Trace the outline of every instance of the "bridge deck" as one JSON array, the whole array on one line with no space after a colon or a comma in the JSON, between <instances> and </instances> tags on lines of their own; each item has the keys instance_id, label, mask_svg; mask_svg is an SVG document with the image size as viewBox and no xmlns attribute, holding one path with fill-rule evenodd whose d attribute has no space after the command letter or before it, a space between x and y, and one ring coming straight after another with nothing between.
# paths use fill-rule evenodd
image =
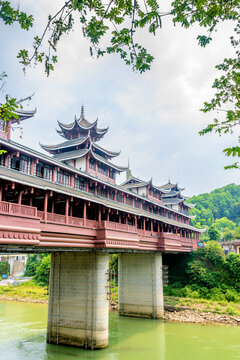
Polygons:
<instances>
[{"instance_id":1,"label":"bridge deck","mask_svg":"<svg viewBox=\"0 0 240 360\"><path fill-rule=\"evenodd\" d=\"M99 221L51 213L47 212L39 211L34 207L1 201L0 206L0 247L10 245L17 245L38 248L68 248L111 249L151 251L190 252L195 245L195 240L188 238L182 237L177 234L162 232L156 232L137 228L137 226L108 221Z\"/></svg>"}]
</instances>

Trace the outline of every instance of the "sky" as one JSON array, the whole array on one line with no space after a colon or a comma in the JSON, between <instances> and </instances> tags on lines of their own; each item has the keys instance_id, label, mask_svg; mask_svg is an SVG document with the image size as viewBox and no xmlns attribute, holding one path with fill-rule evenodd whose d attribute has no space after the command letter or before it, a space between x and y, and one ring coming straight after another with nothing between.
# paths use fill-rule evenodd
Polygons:
<instances>
[{"instance_id":1,"label":"sky","mask_svg":"<svg viewBox=\"0 0 240 360\"><path fill-rule=\"evenodd\" d=\"M213 120L214 114L204 114L199 111L205 101L209 101L215 93L211 87L215 78L219 75L214 65L221 63L224 57L229 57L232 53L229 39L233 26L229 23L222 24L214 35L212 43L205 48L199 47L196 39L198 34L203 34L204 30L197 27L186 30L178 26L173 26L171 19L164 18L162 28L155 37L150 37L147 32L141 32L139 39L155 57L151 70L143 74L136 74L120 60L116 54L99 59L90 58L88 41L83 38L80 25L76 23L75 30L63 38L58 50L59 61L50 77L46 77L42 66L33 67L24 74L16 56L20 48L31 48L33 36L42 32L49 13L53 13L59 8L61 1L38 0L40 1L25 0L19 2L21 9L34 15L35 21L34 26L28 33L17 26L6 26L0 23L0 71L4 70L8 75L4 91L14 97L23 98L34 93L32 101L24 104L26 109L38 108L35 117L23 122L23 139L20 138L20 130L16 129L13 134L13 139L29 147L43 152L38 143L55 144L63 141L56 132L57 120L65 123L72 122L75 115L80 116L82 103L85 109L85 117L91 122L99 118L99 127L109 126L109 131L99 144L107 149L121 152L120 156L114 160L116 164L126 166L129 162L133 175L145 180L152 178L155 185L161 185L170 180L185 188L185 196L197 195L231 183L239 184L239 170L224 170L224 166L232 161L221 152L226 147L237 143L237 134L219 136L211 134L199 136L198 132ZM123 181L125 175L121 174L119 181Z\"/></svg>"}]
</instances>

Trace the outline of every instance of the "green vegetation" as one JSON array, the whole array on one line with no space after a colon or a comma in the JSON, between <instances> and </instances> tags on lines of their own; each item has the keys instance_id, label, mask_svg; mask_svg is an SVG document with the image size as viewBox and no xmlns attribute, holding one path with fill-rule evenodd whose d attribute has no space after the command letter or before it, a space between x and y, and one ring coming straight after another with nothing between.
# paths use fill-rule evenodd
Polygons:
<instances>
[{"instance_id":1,"label":"green vegetation","mask_svg":"<svg viewBox=\"0 0 240 360\"><path fill-rule=\"evenodd\" d=\"M207 232L201 236L201 241L218 240L224 236L225 240L231 240L235 238L240 238L240 185L230 184L229 185L216 189L209 193L206 193L191 197L188 202L196 205L191 211L191 215L196 215L195 219L192 220L192 225L198 227L207 227Z\"/></svg>"},{"instance_id":2,"label":"green vegetation","mask_svg":"<svg viewBox=\"0 0 240 360\"><path fill-rule=\"evenodd\" d=\"M199 249L191 254L180 259L179 259L180 264L182 262L184 266L179 265L177 269L169 267L169 285L165 289L165 295L197 299L205 299L215 301L231 302L240 304L240 255L234 253L230 253L225 257L221 246L216 242L209 242L207 246ZM177 276L173 273L176 271L178 272ZM178 274L180 269L183 274Z\"/></svg>"},{"instance_id":3,"label":"green vegetation","mask_svg":"<svg viewBox=\"0 0 240 360\"><path fill-rule=\"evenodd\" d=\"M34 280L38 285L43 286L47 286L49 282L49 276L51 259L51 255L43 253L44 254L31 254L29 257L27 261L25 273L24 275L26 276L33 277Z\"/></svg>"},{"instance_id":4,"label":"green vegetation","mask_svg":"<svg viewBox=\"0 0 240 360\"><path fill-rule=\"evenodd\" d=\"M29 301L47 301L48 299L47 289L43 287L38 285L34 280L31 280L31 281L23 283L19 285L15 285L1 286L0 289L0 299L5 299Z\"/></svg>"},{"instance_id":5,"label":"green vegetation","mask_svg":"<svg viewBox=\"0 0 240 360\"><path fill-rule=\"evenodd\" d=\"M223 301L216 301L205 299L179 298L180 297L166 296L164 298L164 304L168 306L173 306L178 307L189 308L192 310L196 310L204 312L209 312L221 314L225 314L231 316L235 316L240 317L240 304L238 303Z\"/></svg>"},{"instance_id":6,"label":"green vegetation","mask_svg":"<svg viewBox=\"0 0 240 360\"><path fill-rule=\"evenodd\" d=\"M8 262L7 261L4 261L0 262L0 275L4 275L6 274L8 275L10 271L10 266Z\"/></svg>"}]
</instances>

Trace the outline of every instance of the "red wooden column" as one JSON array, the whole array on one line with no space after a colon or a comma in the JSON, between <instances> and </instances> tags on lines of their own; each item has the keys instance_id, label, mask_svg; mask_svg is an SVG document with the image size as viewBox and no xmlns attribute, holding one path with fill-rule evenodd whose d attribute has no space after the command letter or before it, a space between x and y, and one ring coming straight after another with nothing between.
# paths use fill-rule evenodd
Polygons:
<instances>
[{"instance_id":1,"label":"red wooden column","mask_svg":"<svg viewBox=\"0 0 240 360\"><path fill-rule=\"evenodd\" d=\"M70 176L70 187L74 188L73 187L74 183L74 177L72 173Z\"/></svg>"},{"instance_id":2,"label":"red wooden column","mask_svg":"<svg viewBox=\"0 0 240 360\"><path fill-rule=\"evenodd\" d=\"M47 218L47 214L48 202L48 192L46 191L44 195L44 219L46 222Z\"/></svg>"},{"instance_id":3,"label":"red wooden column","mask_svg":"<svg viewBox=\"0 0 240 360\"><path fill-rule=\"evenodd\" d=\"M32 175L34 175L35 161L32 157L31 161L30 170L30 175L34 176Z\"/></svg>"},{"instance_id":4,"label":"red wooden column","mask_svg":"<svg viewBox=\"0 0 240 360\"><path fill-rule=\"evenodd\" d=\"M2 191L3 191L2 187L0 187L0 201L2 201Z\"/></svg>"},{"instance_id":5,"label":"red wooden column","mask_svg":"<svg viewBox=\"0 0 240 360\"><path fill-rule=\"evenodd\" d=\"M153 231L153 221L154 220L150 219L150 229L152 233Z\"/></svg>"},{"instance_id":6,"label":"red wooden column","mask_svg":"<svg viewBox=\"0 0 240 360\"><path fill-rule=\"evenodd\" d=\"M86 173L88 173L89 169L89 153L86 157Z\"/></svg>"},{"instance_id":7,"label":"red wooden column","mask_svg":"<svg viewBox=\"0 0 240 360\"><path fill-rule=\"evenodd\" d=\"M69 198L67 195L65 203L65 220L68 225L69 219Z\"/></svg>"},{"instance_id":8,"label":"red wooden column","mask_svg":"<svg viewBox=\"0 0 240 360\"><path fill-rule=\"evenodd\" d=\"M137 227L137 216L135 214L134 219L134 226Z\"/></svg>"},{"instance_id":9,"label":"red wooden column","mask_svg":"<svg viewBox=\"0 0 240 360\"><path fill-rule=\"evenodd\" d=\"M95 163L95 175L97 176L98 171L97 170L97 160Z\"/></svg>"},{"instance_id":10,"label":"red wooden column","mask_svg":"<svg viewBox=\"0 0 240 360\"><path fill-rule=\"evenodd\" d=\"M110 209L107 209L107 221L109 221L109 213Z\"/></svg>"},{"instance_id":11,"label":"red wooden column","mask_svg":"<svg viewBox=\"0 0 240 360\"><path fill-rule=\"evenodd\" d=\"M18 204L21 204L22 200L22 191L19 191L18 194Z\"/></svg>"},{"instance_id":12,"label":"red wooden column","mask_svg":"<svg viewBox=\"0 0 240 360\"><path fill-rule=\"evenodd\" d=\"M99 204L98 213L98 220L100 223L101 219L101 207Z\"/></svg>"},{"instance_id":13,"label":"red wooden column","mask_svg":"<svg viewBox=\"0 0 240 360\"><path fill-rule=\"evenodd\" d=\"M84 226L86 226L86 222L87 212L87 207L86 209L87 205L85 200L84 199L83 208L83 222Z\"/></svg>"},{"instance_id":14,"label":"red wooden column","mask_svg":"<svg viewBox=\"0 0 240 360\"><path fill-rule=\"evenodd\" d=\"M6 154L5 161L5 167L8 167L9 165L9 154Z\"/></svg>"},{"instance_id":15,"label":"red wooden column","mask_svg":"<svg viewBox=\"0 0 240 360\"><path fill-rule=\"evenodd\" d=\"M56 167L53 168L52 177L52 181L55 182L56 182L56 171L57 171Z\"/></svg>"}]
</instances>

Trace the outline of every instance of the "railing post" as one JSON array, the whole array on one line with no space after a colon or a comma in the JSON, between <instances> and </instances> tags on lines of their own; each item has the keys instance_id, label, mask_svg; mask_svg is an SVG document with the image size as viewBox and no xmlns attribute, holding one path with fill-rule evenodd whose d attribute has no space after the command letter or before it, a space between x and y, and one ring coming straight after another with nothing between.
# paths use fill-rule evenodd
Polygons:
<instances>
[{"instance_id":1,"label":"railing post","mask_svg":"<svg viewBox=\"0 0 240 360\"><path fill-rule=\"evenodd\" d=\"M48 192L46 191L44 195L44 219L46 222L47 218L47 214L48 202Z\"/></svg>"},{"instance_id":2,"label":"railing post","mask_svg":"<svg viewBox=\"0 0 240 360\"><path fill-rule=\"evenodd\" d=\"M98 220L100 223L101 219L101 207L99 204L98 213Z\"/></svg>"},{"instance_id":3,"label":"railing post","mask_svg":"<svg viewBox=\"0 0 240 360\"><path fill-rule=\"evenodd\" d=\"M7 154L5 158L5 167L7 167L8 169L9 163L9 154Z\"/></svg>"},{"instance_id":4,"label":"railing post","mask_svg":"<svg viewBox=\"0 0 240 360\"><path fill-rule=\"evenodd\" d=\"M67 225L69 221L69 198L70 197L66 196L65 207L65 219Z\"/></svg>"},{"instance_id":5,"label":"railing post","mask_svg":"<svg viewBox=\"0 0 240 360\"><path fill-rule=\"evenodd\" d=\"M83 208L83 225L86 226L86 218L87 214L86 209L86 202L84 199Z\"/></svg>"},{"instance_id":6,"label":"railing post","mask_svg":"<svg viewBox=\"0 0 240 360\"><path fill-rule=\"evenodd\" d=\"M20 204L21 206L22 198L22 192L21 189L18 193L18 204Z\"/></svg>"}]
</instances>

